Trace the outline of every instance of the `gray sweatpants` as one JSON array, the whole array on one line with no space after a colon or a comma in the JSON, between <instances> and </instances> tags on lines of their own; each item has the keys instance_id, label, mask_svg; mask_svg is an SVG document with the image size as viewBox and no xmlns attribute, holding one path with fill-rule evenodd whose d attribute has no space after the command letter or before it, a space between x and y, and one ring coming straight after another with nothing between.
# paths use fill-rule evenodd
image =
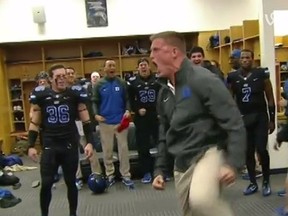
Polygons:
<instances>
[{"instance_id":1,"label":"gray sweatpants","mask_svg":"<svg viewBox=\"0 0 288 216\"><path fill-rule=\"evenodd\" d=\"M215 147L208 149L201 159L194 162L188 170L184 173L179 172L175 171L174 174L176 190L184 216L232 216L234 215L229 205L220 197L221 193L221 186L219 180L219 173L220 169L223 164L223 156L222 152Z\"/></svg>"}]
</instances>

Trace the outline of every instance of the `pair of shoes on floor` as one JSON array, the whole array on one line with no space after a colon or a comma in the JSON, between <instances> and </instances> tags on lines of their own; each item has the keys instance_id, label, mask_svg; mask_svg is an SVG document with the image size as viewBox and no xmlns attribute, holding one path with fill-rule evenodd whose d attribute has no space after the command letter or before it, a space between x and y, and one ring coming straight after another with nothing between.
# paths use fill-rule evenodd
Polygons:
<instances>
[{"instance_id":1,"label":"pair of shoes on floor","mask_svg":"<svg viewBox=\"0 0 288 216\"><path fill-rule=\"evenodd\" d=\"M151 173L148 173L144 174L143 179L142 177L141 181L143 184L148 184L152 182L152 177Z\"/></svg>"},{"instance_id":2,"label":"pair of shoes on floor","mask_svg":"<svg viewBox=\"0 0 288 216\"><path fill-rule=\"evenodd\" d=\"M124 185L130 187L128 186L133 186L134 184L134 183L131 179L130 177L122 177L122 182ZM110 187L116 183L115 178L115 176L113 175L109 176L108 175L108 179L107 183L108 187Z\"/></svg>"},{"instance_id":3,"label":"pair of shoes on floor","mask_svg":"<svg viewBox=\"0 0 288 216\"><path fill-rule=\"evenodd\" d=\"M146 173L141 180L141 181L143 184L147 184L151 183L153 179L151 173ZM163 177L165 182L167 182L171 181L171 179L173 178L168 175L164 175L164 177Z\"/></svg>"},{"instance_id":4,"label":"pair of shoes on floor","mask_svg":"<svg viewBox=\"0 0 288 216\"><path fill-rule=\"evenodd\" d=\"M115 178L115 176L114 175L110 175L109 177L108 175L107 186L110 187L116 183Z\"/></svg>"},{"instance_id":5,"label":"pair of shoes on floor","mask_svg":"<svg viewBox=\"0 0 288 216\"><path fill-rule=\"evenodd\" d=\"M243 192L244 195L251 195L257 192L258 192L258 187L257 183L250 183L248 186ZM267 196L271 195L271 187L269 183L264 181L262 187L262 194L263 196Z\"/></svg>"},{"instance_id":6,"label":"pair of shoes on floor","mask_svg":"<svg viewBox=\"0 0 288 216\"><path fill-rule=\"evenodd\" d=\"M125 186L130 187L134 186L134 182L132 181L130 177L122 177L122 182Z\"/></svg>"}]
</instances>

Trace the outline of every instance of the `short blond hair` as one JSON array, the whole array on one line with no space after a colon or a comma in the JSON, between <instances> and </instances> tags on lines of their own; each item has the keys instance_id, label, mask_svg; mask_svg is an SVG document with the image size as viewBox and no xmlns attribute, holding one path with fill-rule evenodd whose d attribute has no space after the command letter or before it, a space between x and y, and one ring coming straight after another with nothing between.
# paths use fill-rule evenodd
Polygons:
<instances>
[{"instance_id":1,"label":"short blond hair","mask_svg":"<svg viewBox=\"0 0 288 216\"><path fill-rule=\"evenodd\" d=\"M176 47L184 53L186 54L186 43L185 38L181 33L173 31L164 31L166 32L162 32L155 34L154 34L150 36L150 40L152 41L156 39L161 39L165 40L168 44Z\"/></svg>"}]
</instances>

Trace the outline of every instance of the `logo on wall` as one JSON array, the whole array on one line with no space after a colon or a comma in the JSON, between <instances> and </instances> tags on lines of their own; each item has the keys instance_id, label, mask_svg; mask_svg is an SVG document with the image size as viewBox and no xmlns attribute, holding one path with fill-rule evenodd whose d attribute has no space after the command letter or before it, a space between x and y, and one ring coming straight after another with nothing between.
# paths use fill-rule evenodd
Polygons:
<instances>
[{"instance_id":1,"label":"logo on wall","mask_svg":"<svg viewBox=\"0 0 288 216\"><path fill-rule=\"evenodd\" d=\"M87 26L90 27L107 27L108 25L107 6L106 0L85 0L86 8Z\"/></svg>"},{"instance_id":2,"label":"logo on wall","mask_svg":"<svg viewBox=\"0 0 288 216\"><path fill-rule=\"evenodd\" d=\"M274 16L274 12L273 11L270 15L266 14L264 16L266 21L269 26L270 24L270 26L274 24L274 20L275 20Z\"/></svg>"}]
</instances>

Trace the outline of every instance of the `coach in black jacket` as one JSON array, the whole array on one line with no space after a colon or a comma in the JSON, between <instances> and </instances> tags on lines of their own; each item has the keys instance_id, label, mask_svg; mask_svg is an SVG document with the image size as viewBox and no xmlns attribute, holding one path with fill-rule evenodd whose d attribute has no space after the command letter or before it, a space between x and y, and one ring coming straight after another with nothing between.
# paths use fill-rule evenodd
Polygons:
<instances>
[{"instance_id":1,"label":"coach in black jacket","mask_svg":"<svg viewBox=\"0 0 288 216\"><path fill-rule=\"evenodd\" d=\"M151 58L153 63L157 65L159 77L166 77L170 80L167 86L163 86L158 98L160 105L158 110L160 115L160 129L163 133L160 137L158 145L159 149L159 154L156 160L155 178L153 182L153 187L157 189L164 189L164 184L162 172L166 165L166 161L165 154L167 151L173 155L175 159L175 169L174 173L176 188L183 212L185 216L194 214L194 211L202 215L223 215L228 216L233 215L232 211L226 203L219 199L220 191L220 184L230 185L234 182L236 177L235 168L241 168L245 161L246 137L244 125L239 111L231 95L219 78L203 67L193 66L186 56L186 47L184 38L181 34L174 32L164 32L151 36ZM226 151L220 150L225 146Z\"/></svg>"}]
</instances>

